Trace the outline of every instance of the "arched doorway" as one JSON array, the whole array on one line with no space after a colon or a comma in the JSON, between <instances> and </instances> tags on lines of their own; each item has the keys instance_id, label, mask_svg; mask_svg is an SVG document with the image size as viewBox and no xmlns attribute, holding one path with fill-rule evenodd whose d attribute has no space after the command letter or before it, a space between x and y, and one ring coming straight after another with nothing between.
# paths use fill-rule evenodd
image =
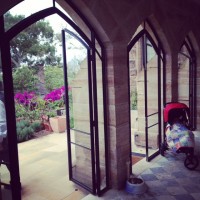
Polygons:
<instances>
[{"instance_id":1,"label":"arched doorway","mask_svg":"<svg viewBox=\"0 0 200 200\"><path fill-rule=\"evenodd\" d=\"M190 126L194 131L196 128L196 59L193 46L192 45L190 38L187 36L184 41L182 45L178 54L178 101L185 103L189 108L190 110Z\"/></svg>"},{"instance_id":2,"label":"arched doorway","mask_svg":"<svg viewBox=\"0 0 200 200\"><path fill-rule=\"evenodd\" d=\"M51 15L55 14L61 17L71 28L69 32L63 31L63 54L64 58L68 57L69 48L67 48L68 42L66 39L66 34L71 37L73 37L76 45L77 40L81 45L85 56L79 66L79 68L73 81L72 96L73 101L69 103L68 93L67 89L65 95L67 104L66 109L68 115L67 120L68 155L69 161L69 170L70 180L90 191L91 193L99 195L108 189L108 162L106 124L105 91L104 68L105 64L104 53L104 48L95 32L91 28L87 26L88 22L82 21L87 29L87 34L74 22L69 17L58 5L55 0L51 0L51 6L31 15L4 32L4 20L2 16L1 21L1 48L3 79L5 91L6 109L7 119L9 119L8 126L8 141L10 156L10 164L11 168L10 173L11 178L7 185L11 185L11 193L12 199L16 198L20 199L20 179L18 158L17 149L16 125L14 103L14 94L12 76L10 48L9 42L19 33L26 28L39 20ZM69 65L65 58L63 61L64 65L65 85L66 87L69 83L67 71ZM75 124L71 126L70 120L72 120L72 116ZM73 116L71 111L69 106L73 106ZM74 159L78 162L72 164L72 160ZM78 169L81 169L81 176L78 172ZM72 138L72 131L75 137ZM66 4L72 9L70 5ZM87 165L88 168L84 170Z\"/></svg>"},{"instance_id":3,"label":"arched doorway","mask_svg":"<svg viewBox=\"0 0 200 200\"><path fill-rule=\"evenodd\" d=\"M134 156L146 157L146 160L149 161L159 154L159 144L161 143L163 132L163 121L162 110L165 98L164 97L165 92L164 87L164 71L165 55L160 42L151 24L147 21L146 21L139 26L136 32L128 46L129 60L129 74L130 108L130 114L131 140L131 144L132 148L131 150L132 164L134 164Z\"/></svg>"}]
</instances>

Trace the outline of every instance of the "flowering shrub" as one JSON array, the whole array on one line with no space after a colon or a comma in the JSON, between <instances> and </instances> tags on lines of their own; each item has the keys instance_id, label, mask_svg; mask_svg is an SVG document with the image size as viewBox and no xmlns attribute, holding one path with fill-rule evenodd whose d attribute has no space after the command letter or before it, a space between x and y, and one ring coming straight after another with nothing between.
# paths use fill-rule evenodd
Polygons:
<instances>
[{"instance_id":1,"label":"flowering shrub","mask_svg":"<svg viewBox=\"0 0 200 200\"><path fill-rule=\"evenodd\" d=\"M44 100L52 102L63 99L64 94L65 90L65 87L63 86L60 88L55 89L49 93L45 95Z\"/></svg>"},{"instance_id":2,"label":"flowering shrub","mask_svg":"<svg viewBox=\"0 0 200 200\"><path fill-rule=\"evenodd\" d=\"M18 93L15 95L15 99L17 103L22 104L25 106L31 105L30 104L34 98L36 98L35 94L36 93L32 92L27 93L29 92L25 92L23 93Z\"/></svg>"},{"instance_id":3,"label":"flowering shrub","mask_svg":"<svg viewBox=\"0 0 200 200\"><path fill-rule=\"evenodd\" d=\"M62 87L55 89L49 93L45 95L44 100L47 102L48 106L55 110L60 108L63 107L65 102L64 103L65 88L63 85ZM69 85L68 90L70 92L71 91L71 87ZM71 93L69 93L69 95L70 100L71 98Z\"/></svg>"},{"instance_id":4,"label":"flowering shrub","mask_svg":"<svg viewBox=\"0 0 200 200\"><path fill-rule=\"evenodd\" d=\"M15 96L15 102L16 117L18 118L27 119L31 122L40 118L40 112L37 108L36 110L37 102L37 97L34 92L25 92L23 93L17 93Z\"/></svg>"},{"instance_id":5,"label":"flowering shrub","mask_svg":"<svg viewBox=\"0 0 200 200\"><path fill-rule=\"evenodd\" d=\"M44 98L36 96L34 92L30 92L18 93L15 96L15 102L16 117L19 118L28 120L27 119L31 122L32 122L36 120L41 120L43 116L53 117L56 116L56 111L60 108L64 107L64 100L65 88L63 85L62 87L55 89L49 93L45 95L45 97ZM70 92L69 96L70 100L72 97L71 93ZM70 90L72 88L68 87L69 91Z\"/></svg>"}]
</instances>

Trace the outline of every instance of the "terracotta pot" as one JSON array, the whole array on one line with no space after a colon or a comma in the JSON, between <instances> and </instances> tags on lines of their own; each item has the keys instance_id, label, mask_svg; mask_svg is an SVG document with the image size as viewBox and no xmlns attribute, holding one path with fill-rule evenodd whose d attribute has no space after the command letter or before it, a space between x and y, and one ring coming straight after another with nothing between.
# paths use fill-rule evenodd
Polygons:
<instances>
[{"instance_id":1,"label":"terracotta pot","mask_svg":"<svg viewBox=\"0 0 200 200\"><path fill-rule=\"evenodd\" d=\"M51 117L49 120L51 127L54 133L55 132L60 133L65 132L66 128L66 116L58 116L54 117Z\"/></svg>"}]
</instances>

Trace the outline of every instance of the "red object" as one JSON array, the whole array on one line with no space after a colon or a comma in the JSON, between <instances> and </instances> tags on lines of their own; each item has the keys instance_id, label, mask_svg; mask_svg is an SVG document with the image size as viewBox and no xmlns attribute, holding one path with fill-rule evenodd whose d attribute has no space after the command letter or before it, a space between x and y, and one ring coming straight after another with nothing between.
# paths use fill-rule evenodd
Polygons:
<instances>
[{"instance_id":1,"label":"red object","mask_svg":"<svg viewBox=\"0 0 200 200\"><path fill-rule=\"evenodd\" d=\"M164 111L164 122L168 122L169 120L169 115L170 111L177 109L175 110L177 110L181 109L179 110L183 109L183 110L185 109L188 113L189 111L189 109L187 105L183 103L175 102L177 103L169 103L165 106Z\"/></svg>"}]
</instances>

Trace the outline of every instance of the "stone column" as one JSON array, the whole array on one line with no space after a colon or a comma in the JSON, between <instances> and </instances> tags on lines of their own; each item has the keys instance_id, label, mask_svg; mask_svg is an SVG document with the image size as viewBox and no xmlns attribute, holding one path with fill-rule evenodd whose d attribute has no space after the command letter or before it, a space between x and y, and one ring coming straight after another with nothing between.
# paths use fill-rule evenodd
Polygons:
<instances>
[{"instance_id":1,"label":"stone column","mask_svg":"<svg viewBox=\"0 0 200 200\"><path fill-rule=\"evenodd\" d=\"M110 163L111 185L112 188L122 189L124 187L127 176L127 167L126 163L129 159L130 151L130 140L129 119L130 113L129 108L128 85L128 78L127 55L127 44L122 42L117 42L112 46L108 44L106 45L107 65L107 82L108 104L108 125L109 139Z\"/></svg>"},{"instance_id":2,"label":"stone column","mask_svg":"<svg viewBox=\"0 0 200 200\"><path fill-rule=\"evenodd\" d=\"M172 92L172 101L178 101L178 77L179 79L178 74L178 52L176 52L172 54L172 66L171 70L172 78L172 82L171 86Z\"/></svg>"},{"instance_id":3,"label":"stone column","mask_svg":"<svg viewBox=\"0 0 200 200\"><path fill-rule=\"evenodd\" d=\"M175 54L175 52L170 55L166 55L166 64L167 62L166 69L166 88L166 102L177 101L178 99L178 62L177 51Z\"/></svg>"}]
</instances>

